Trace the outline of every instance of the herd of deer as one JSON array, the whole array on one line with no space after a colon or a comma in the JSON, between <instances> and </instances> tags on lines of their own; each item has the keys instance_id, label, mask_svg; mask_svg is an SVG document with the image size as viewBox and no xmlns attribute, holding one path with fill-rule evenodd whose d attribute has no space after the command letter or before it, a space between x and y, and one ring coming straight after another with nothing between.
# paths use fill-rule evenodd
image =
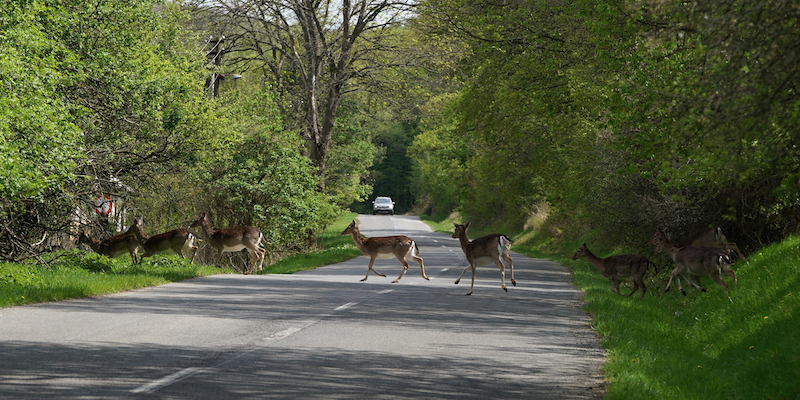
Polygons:
<instances>
[{"instance_id":1,"label":"herd of deer","mask_svg":"<svg viewBox=\"0 0 800 400\"><path fill-rule=\"evenodd\" d=\"M722 287L727 297L729 288L721 275L732 277L734 286L737 282L735 274L731 267L731 250L735 251L740 258L746 260L736 244L728 241L720 227L711 229L704 229L696 232L677 244L673 243L665 230L659 228L649 243L655 246L655 251L667 253L676 265L671 274L665 290L668 291L675 280L681 293L686 294L681 285L681 277L689 284L702 291L707 291L694 280L703 277L709 277ZM584 245L573 255L572 259L586 258L604 276L611 279L611 290L619 294L619 279L631 277L633 281L633 289L627 296L631 295L640 288L642 289L641 298L645 295L647 289L644 283L644 276L650 266L656 267L648 258L637 254L617 255L604 258L597 257Z\"/></svg>"},{"instance_id":2,"label":"herd of deer","mask_svg":"<svg viewBox=\"0 0 800 400\"><path fill-rule=\"evenodd\" d=\"M686 294L681 285L681 278L699 290L707 291L694 281L700 277L707 276L722 286L727 297L727 285L720 275L730 276L736 285L736 277L731 265L730 250L735 251L741 259L746 259L736 244L727 240L720 227L696 232L677 244L673 244L668 234L662 229L657 231L650 243L655 246L655 250L667 253L672 259L676 266L671 275L665 291L668 291L674 279L681 293ZM476 266L494 263L500 270L502 288L507 291L505 283L505 260L510 270L512 284L516 286L513 271L513 261L509 254L512 241L507 236L500 234L492 234L470 241L467 235L468 223L463 225L455 224L453 238L457 238L469 264L454 283L458 284L466 271L470 269L472 273L472 282L468 295L473 293L475 273ZM370 272L385 277L385 275L373 270L375 259L396 257L404 267L400 275L393 283L398 282L410 267L406 259L411 258L420 265L422 277L428 279L415 241L406 236L394 236L366 238L360 234L355 220L343 231L342 235L351 235L356 245L364 255L370 257L367 274L361 281L367 280ZM597 257L584 245L573 255L572 260L586 258L604 276L611 280L611 291L622 295L619 289L621 279L632 278L633 290L625 296L630 296L641 288L641 298L645 295L647 288L644 282L644 276L650 267L656 268L655 264L646 257L636 254L617 255L604 258Z\"/></svg>"},{"instance_id":3,"label":"herd of deer","mask_svg":"<svg viewBox=\"0 0 800 400\"><path fill-rule=\"evenodd\" d=\"M188 229L200 228L203 236L217 252L216 265L220 263L223 253L247 249L250 256L250 263L244 274L263 270L263 263L266 251L262 243L269 244L260 229L250 226L212 230L205 212L188 227L177 229L149 237L144 234L141 220L136 219L125 233L100 241L94 238L86 231L81 234L78 242L87 244L97 253L111 257L115 257L128 251L134 263L141 261L137 254L139 247L144 250L143 258L159 253L171 251L184 257L184 251L192 251L191 264L198 250L197 239ZM665 230L659 229L650 241L656 251L668 253L675 264L665 291L669 290L674 279L682 293L686 294L681 285L681 278L699 290L706 291L694 279L707 276L723 287L727 297L727 285L720 275L730 276L736 286L736 277L731 265L730 250L735 251L741 259L745 259L736 244L729 241L718 227L697 232L674 245ZM471 286L467 296L473 293L476 266L494 263L500 269L502 289L506 291L504 260L508 265L512 284L516 286L513 270L513 259L509 256L512 240L504 234L492 234L470 241L466 233L470 223L456 225L452 237L458 239L468 263L455 283L458 284L467 270L471 270ZM376 259L396 257L404 268L394 283L398 282L410 268L407 259L411 259L420 265L422 277L428 280L416 241L406 236L364 237L359 231L357 223L354 219L351 224L342 232L342 236L351 235L355 244L363 254L370 258L367 274L361 281L366 281L371 272L386 277L372 268ZM619 288L621 278L632 278L633 290L625 296L630 296L640 289L643 298L647 290L644 281L644 275L654 263L644 256L636 254L616 255L605 258L596 257L585 244L572 256L573 261L584 257L604 276L611 280L611 290L621 295Z\"/></svg>"},{"instance_id":4,"label":"herd of deer","mask_svg":"<svg viewBox=\"0 0 800 400\"><path fill-rule=\"evenodd\" d=\"M140 246L144 251L143 258L159 253L172 251L184 258L184 251L192 250L191 264L193 262L199 247L195 243L199 240L188 230L194 228L200 228L205 238L217 252L216 266L220 263L223 253L228 252L237 252L243 249L247 249L250 255L250 264L245 274L253 273L257 266L258 271L262 271L266 250L262 247L262 243L269 244L260 230L252 226L247 226L215 230L211 229L205 212L190 225L189 229L181 228L149 237L144 234L141 220L135 219L127 231L119 235L100 241L91 236L87 230L80 235L78 242L87 244L96 252L113 258L128 251L134 264L142 260L136 255Z\"/></svg>"}]
</instances>

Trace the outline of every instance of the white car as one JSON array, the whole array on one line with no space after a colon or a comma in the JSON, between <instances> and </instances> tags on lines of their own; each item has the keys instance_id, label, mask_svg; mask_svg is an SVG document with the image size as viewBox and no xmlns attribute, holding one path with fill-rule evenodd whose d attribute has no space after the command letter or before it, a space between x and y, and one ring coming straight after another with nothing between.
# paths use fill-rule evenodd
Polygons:
<instances>
[{"instance_id":1,"label":"white car","mask_svg":"<svg viewBox=\"0 0 800 400\"><path fill-rule=\"evenodd\" d=\"M391 198L387 197L377 197L373 202L373 212L372 210L373 215L380 213L385 213L390 215L394 215L394 210L395 202Z\"/></svg>"}]
</instances>

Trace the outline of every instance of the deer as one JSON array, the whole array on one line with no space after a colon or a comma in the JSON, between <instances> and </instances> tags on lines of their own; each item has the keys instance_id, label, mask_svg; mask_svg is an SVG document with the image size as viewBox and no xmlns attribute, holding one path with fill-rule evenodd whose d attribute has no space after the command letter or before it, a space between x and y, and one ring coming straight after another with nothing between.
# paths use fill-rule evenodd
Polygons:
<instances>
[{"instance_id":1,"label":"deer","mask_svg":"<svg viewBox=\"0 0 800 400\"><path fill-rule=\"evenodd\" d=\"M593 254L584 243L580 249L572 256L572 260L577 260L581 258L585 258L605 277L611 279L611 290L619 295L630 296L640 288L642 289L640 298L644 298L647 289L644 283L643 278L650 266L656 269L655 264L647 258L641 255L635 254L614 255L606 258L600 258ZM631 277L634 285L632 291L626 295L622 294L619 289L620 279Z\"/></svg>"},{"instance_id":2,"label":"deer","mask_svg":"<svg viewBox=\"0 0 800 400\"><path fill-rule=\"evenodd\" d=\"M405 274L409 268L408 258L412 259L420 265L421 275L425 280L429 280L424 268L423 260L419 255L418 246L414 240L406 236L401 235L397 236L375 237L367 238L362 235L355 220L340 234L343 236L351 235L356 246L364 255L370 257L367 274L361 281L366 281L371 271L380 276L386 277L386 275L378 272L373 268L375 260L396 257L404 267L398 278L391 282L396 284Z\"/></svg>"},{"instance_id":3,"label":"deer","mask_svg":"<svg viewBox=\"0 0 800 400\"><path fill-rule=\"evenodd\" d=\"M199 248L194 242L198 239L188 229L182 228L177 229L148 237L143 233L142 222L140 219L134 219L133 223L131 227L138 241L139 245L143 248L145 253L138 259L140 263L145 257L149 257L159 253L167 252L171 251L181 256L185 260L184 250L192 249L192 256L190 260L190 265L192 264Z\"/></svg>"},{"instance_id":4,"label":"deer","mask_svg":"<svg viewBox=\"0 0 800 400\"><path fill-rule=\"evenodd\" d=\"M736 275L730 267L732 263L728 254L717 248L707 247L679 247L673 244L665 230L659 228L650 243L656 245L655 250L667 253L672 258L676 265L670 276L665 292L669 291L673 280L676 279L680 291L685 297L686 293L682 287L680 281L681 276L688 283L704 293L706 289L685 276L686 273L697 277L708 276L722 287L726 296L728 296L728 284L721 278L723 274L732 278L734 287L737 282Z\"/></svg>"},{"instance_id":5,"label":"deer","mask_svg":"<svg viewBox=\"0 0 800 400\"><path fill-rule=\"evenodd\" d=\"M746 257L741 252L736 243L730 242L728 241L723 232L721 226L709 229L702 229L695 232L685 238L681 241L675 244L676 247L706 247L717 248L721 250L730 252L731 250L735 251L742 260L747 261Z\"/></svg>"},{"instance_id":6,"label":"deer","mask_svg":"<svg viewBox=\"0 0 800 400\"><path fill-rule=\"evenodd\" d=\"M126 252L129 253L134 264L138 262L137 254L139 245L132 227L125 232L101 241L93 237L88 230L82 232L79 237L78 243L86 244L95 252L99 254L114 258Z\"/></svg>"},{"instance_id":7,"label":"deer","mask_svg":"<svg viewBox=\"0 0 800 400\"><path fill-rule=\"evenodd\" d=\"M501 275L501 286L504 291L508 291L505 282L505 266L502 260L505 260L509 266L511 283L516 286L513 270L513 261L509 254L511 246L513 242L508 236L499 233L491 234L470 241L467 234L467 230L470 225L470 221L463 225L454 223L455 228L452 237L458 239L469 264L462 272L454 284L458 284L466 271L470 268L472 273L470 291L465 295L472 295L474 286L475 272L477 266L492 263L496 264L500 271Z\"/></svg>"},{"instance_id":8,"label":"deer","mask_svg":"<svg viewBox=\"0 0 800 400\"><path fill-rule=\"evenodd\" d=\"M237 252L247 248L251 261L249 266L244 272L245 275L253 273L257 267L258 272L263 271L263 262L267 251L262 247L262 243L269 244L266 240L264 235L258 228L251 226L246 226L214 230L210 226L206 213L202 213L190 226L190 229L197 228L201 228L202 233L206 239L217 252L217 258L215 265L219 267L223 253L228 252Z\"/></svg>"}]
</instances>

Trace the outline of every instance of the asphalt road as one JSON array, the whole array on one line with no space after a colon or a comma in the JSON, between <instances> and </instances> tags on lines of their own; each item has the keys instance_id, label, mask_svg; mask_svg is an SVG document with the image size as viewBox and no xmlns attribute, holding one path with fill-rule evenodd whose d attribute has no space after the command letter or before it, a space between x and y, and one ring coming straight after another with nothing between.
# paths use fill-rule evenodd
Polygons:
<instances>
[{"instance_id":1,"label":"asphalt road","mask_svg":"<svg viewBox=\"0 0 800 400\"><path fill-rule=\"evenodd\" d=\"M399 283L391 283L402 270L397 260L377 260L375 269L387 275L386 279L373 274L366 282L360 282L367 270L367 257L291 275L217 275L102 297L0 309L0 399L139 399L599 399L603 395L601 369L604 354L582 308L581 292L571 286L566 267L513 253L517 286L511 286L507 271L508 292L502 291L496 266L478 267L473 296L464 296L469 288L469 271L459 285L452 284L467 263L457 241L448 235L433 233L413 216L360 216L362 234L370 236L405 234L417 240L430 281L423 280L415 263Z\"/></svg>"}]
</instances>

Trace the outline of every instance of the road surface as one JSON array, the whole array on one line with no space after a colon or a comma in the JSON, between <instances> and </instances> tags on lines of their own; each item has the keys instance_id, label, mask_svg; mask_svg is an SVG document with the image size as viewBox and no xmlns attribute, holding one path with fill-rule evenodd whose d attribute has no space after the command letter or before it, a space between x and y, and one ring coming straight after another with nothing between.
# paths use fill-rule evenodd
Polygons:
<instances>
[{"instance_id":1,"label":"road surface","mask_svg":"<svg viewBox=\"0 0 800 400\"><path fill-rule=\"evenodd\" d=\"M386 279L372 274L366 282L360 282L367 270L367 257L290 275L216 275L101 297L0 309L0 398L5 399L413 399L600 399L604 393L600 369L604 355L581 303L582 293L570 285L569 270L557 264L513 253L517 286L511 286L507 270L508 293L502 290L496 266L478 267L474 295L464 296L469 288L469 271L459 285L452 284L467 262L455 238L434 232L413 216L361 216L360 229L366 237L405 234L417 240L430 281L423 280L415 263L399 283L391 283L402 270L397 260L377 260L375 269L387 275Z\"/></svg>"}]
</instances>

